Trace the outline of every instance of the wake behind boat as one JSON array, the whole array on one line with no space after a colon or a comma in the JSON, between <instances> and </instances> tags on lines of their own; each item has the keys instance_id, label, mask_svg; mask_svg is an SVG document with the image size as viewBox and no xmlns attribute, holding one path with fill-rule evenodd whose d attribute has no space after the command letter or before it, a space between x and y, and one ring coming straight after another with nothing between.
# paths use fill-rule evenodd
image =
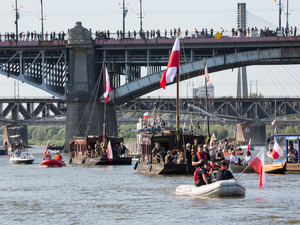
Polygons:
<instances>
[{"instance_id":1,"label":"wake behind boat","mask_svg":"<svg viewBox=\"0 0 300 225\"><path fill-rule=\"evenodd\" d=\"M176 188L175 194L178 195L184 196L211 197L234 196L244 196L246 190L244 186L238 181L234 180L221 180L223 181L218 181L207 185L203 185L199 187L197 187L193 185L181 185Z\"/></svg>"}]
</instances>

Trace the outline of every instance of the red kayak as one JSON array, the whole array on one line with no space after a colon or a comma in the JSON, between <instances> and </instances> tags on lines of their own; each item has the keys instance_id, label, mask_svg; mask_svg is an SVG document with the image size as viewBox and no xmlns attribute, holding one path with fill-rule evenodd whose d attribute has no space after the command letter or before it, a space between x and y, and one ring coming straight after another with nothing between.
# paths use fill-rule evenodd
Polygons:
<instances>
[{"instance_id":1,"label":"red kayak","mask_svg":"<svg viewBox=\"0 0 300 225\"><path fill-rule=\"evenodd\" d=\"M53 159L48 159L50 160L45 160L41 162L41 166L44 167L59 167L66 166L65 162L64 161L60 161Z\"/></svg>"}]
</instances>

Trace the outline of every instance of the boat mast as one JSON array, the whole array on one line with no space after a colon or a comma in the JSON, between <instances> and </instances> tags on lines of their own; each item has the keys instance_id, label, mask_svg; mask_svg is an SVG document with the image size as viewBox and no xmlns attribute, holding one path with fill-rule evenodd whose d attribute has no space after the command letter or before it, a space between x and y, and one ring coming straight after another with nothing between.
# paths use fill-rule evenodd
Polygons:
<instances>
[{"instance_id":1,"label":"boat mast","mask_svg":"<svg viewBox=\"0 0 300 225\"><path fill-rule=\"evenodd\" d=\"M176 89L177 93L176 98L176 142L178 143L176 143L178 147L180 147L179 144L180 139L179 132L179 106L180 108L179 101L179 73L180 75L179 69L180 69L178 66L176 77ZM178 32L177 33L179 37L179 32ZM178 30L179 31L179 28Z\"/></svg>"},{"instance_id":2,"label":"boat mast","mask_svg":"<svg viewBox=\"0 0 300 225\"><path fill-rule=\"evenodd\" d=\"M277 107L276 98L275 101L275 135L277 132Z\"/></svg>"},{"instance_id":3,"label":"boat mast","mask_svg":"<svg viewBox=\"0 0 300 225\"><path fill-rule=\"evenodd\" d=\"M207 96L208 98L207 89L207 77L206 79L207 74L204 78L205 78L205 92L206 96L205 100L206 106L206 112L208 112L208 100ZM209 117L207 115L207 136L210 137L209 121ZM207 66L206 64L206 60L204 57L204 66L205 64L204 69L205 72L205 67Z\"/></svg>"},{"instance_id":4,"label":"boat mast","mask_svg":"<svg viewBox=\"0 0 300 225\"><path fill-rule=\"evenodd\" d=\"M104 102L104 116L103 131L103 139L107 138L106 137L106 105ZM106 65L104 61L103 64L103 69L104 67L103 71L104 75L103 73L104 87L104 91L106 87L106 75L105 77L106 73L105 75L106 71Z\"/></svg>"}]
</instances>

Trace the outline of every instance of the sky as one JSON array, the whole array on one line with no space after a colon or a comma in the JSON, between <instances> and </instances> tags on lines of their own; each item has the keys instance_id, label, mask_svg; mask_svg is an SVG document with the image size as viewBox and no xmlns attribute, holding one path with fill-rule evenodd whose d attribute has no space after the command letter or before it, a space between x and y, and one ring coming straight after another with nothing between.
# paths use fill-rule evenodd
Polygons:
<instances>
[{"instance_id":1,"label":"sky","mask_svg":"<svg viewBox=\"0 0 300 225\"><path fill-rule=\"evenodd\" d=\"M237 8L237 3L246 3L247 12L247 26L262 28L266 26L275 29L278 25L278 4L273 0L246 0L242 1L230 0L213 0L209 1L189 0L182 1L176 0L142 0L143 10L143 30L153 29L168 30L180 27L182 31L187 29L191 32L195 29L212 28L216 31L222 27L227 31L236 26ZM94 30L108 30L112 33L122 29L122 0L84 0L43 0L44 16L44 30L49 32L54 31L66 31L74 26L77 21L81 21L84 27ZM261 93L265 96L300 97L298 87L300 83L299 73L300 69L299 65L283 66L255 66L247 67L248 79L248 89L253 91ZM18 9L20 10L19 31L35 31L40 32L41 28L40 14L41 0L18 0ZM236 96L236 83L237 69L210 74L210 81L215 87L215 96ZM1 22L0 30L2 34L6 31L11 32L15 31L15 11L15 0L0 0L0 18ZM128 12L126 19L126 30L139 30L140 25L139 14L139 8L140 0L126 0L126 5ZM289 0L289 25L300 27L300 0ZM0 97L14 96L14 80L0 75ZM19 83L19 97L28 96L35 97L51 95L28 85ZM181 95L191 96L193 87L201 86L205 83L201 76L185 82L181 86ZM176 87L169 86L165 91L159 90L148 95L172 96ZM284 11L282 17L282 25L286 25L287 0L282 0Z\"/></svg>"}]
</instances>

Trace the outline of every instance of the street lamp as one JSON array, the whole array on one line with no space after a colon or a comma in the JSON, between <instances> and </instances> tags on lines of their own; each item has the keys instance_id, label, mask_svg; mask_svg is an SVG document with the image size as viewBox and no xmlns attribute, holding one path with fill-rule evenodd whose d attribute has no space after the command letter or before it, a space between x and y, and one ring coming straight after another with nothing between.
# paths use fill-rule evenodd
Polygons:
<instances>
[{"instance_id":1,"label":"street lamp","mask_svg":"<svg viewBox=\"0 0 300 225\"><path fill-rule=\"evenodd\" d=\"M17 0L15 2L16 19L15 21L16 27L16 41L18 41L18 19L20 18L20 14L18 12L17 4Z\"/></svg>"},{"instance_id":2,"label":"street lamp","mask_svg":"<svg viewBox=\"0 0 300 225\"><path fill-rule=\"evenodd\" d=\"M44 21L43 14L43 1L41 0L41 21L42 35L41 39L43 42L44 38L44 28L43 19Z\"/></svg>"}]
</instances>

